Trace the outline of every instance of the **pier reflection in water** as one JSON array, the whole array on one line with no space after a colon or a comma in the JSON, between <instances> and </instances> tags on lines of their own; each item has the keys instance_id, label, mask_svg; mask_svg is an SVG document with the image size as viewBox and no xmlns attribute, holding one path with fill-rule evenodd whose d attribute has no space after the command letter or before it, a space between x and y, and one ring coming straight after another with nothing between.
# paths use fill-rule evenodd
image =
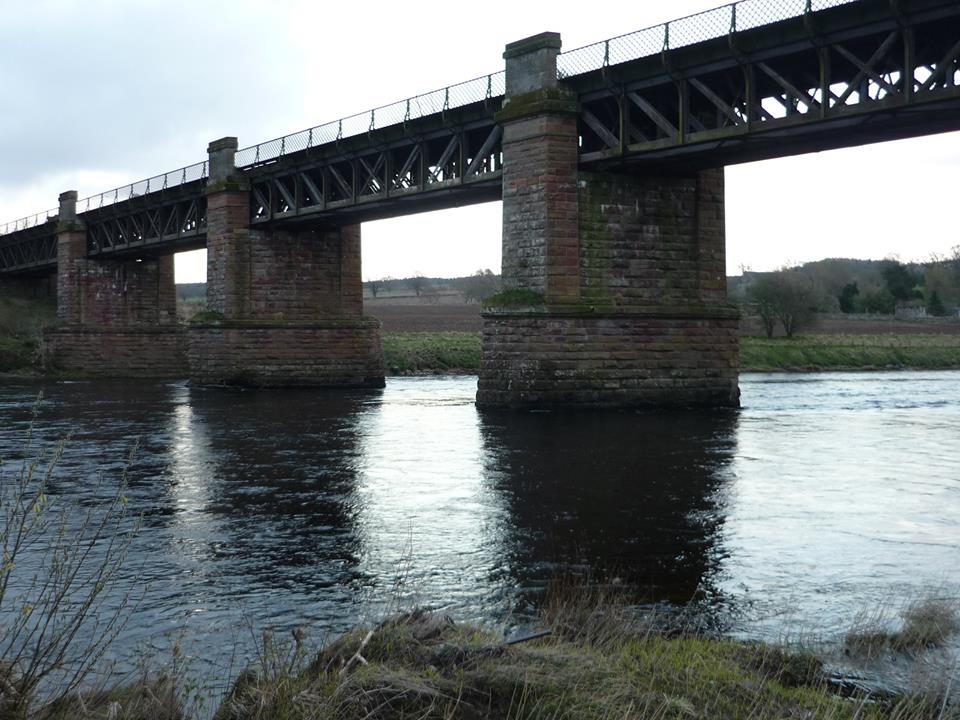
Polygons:
<instances>
[{"instance_id":1,"label":"pier reflection in water","mask_svg":"<svg viewBox=\"0 0 960 720\"><path fill-rule=\"evenodd\" d=\"M705 582L719 552L717 534L723 523L724 470L734 453L736 414L642 413L535 413L520 415L489 413L481 416L486 480L496 492L504 510L502 523L495 528L507 585L541 587L553 577L578 569L608 580L615 578L640 589L650 600L689 601L710 591Z\"/></svg>"}]
</instances>

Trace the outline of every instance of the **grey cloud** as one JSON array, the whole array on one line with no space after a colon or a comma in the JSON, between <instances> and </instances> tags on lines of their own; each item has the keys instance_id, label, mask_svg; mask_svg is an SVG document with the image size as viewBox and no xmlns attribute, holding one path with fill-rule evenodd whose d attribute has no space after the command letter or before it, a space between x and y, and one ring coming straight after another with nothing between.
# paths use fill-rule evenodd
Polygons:
<instances>
[{"instance_id":1,"label":"grey cloud","mask_svg":"<svg viewBox=\"0 0 960 720\"><path fill-rule=\"evenodd\" d=\"M0 186L30 185L50 174L91 170L148 175L204 159L206 142L225 134L239 134L266 121L272 111L264 99L265 90L279 76L265 39L277 30L269 12L251 15L241 3L169 2L147 4L120 2L61 3L43 0L6 13L0 28Z\"/></svg>"}]
</instances>

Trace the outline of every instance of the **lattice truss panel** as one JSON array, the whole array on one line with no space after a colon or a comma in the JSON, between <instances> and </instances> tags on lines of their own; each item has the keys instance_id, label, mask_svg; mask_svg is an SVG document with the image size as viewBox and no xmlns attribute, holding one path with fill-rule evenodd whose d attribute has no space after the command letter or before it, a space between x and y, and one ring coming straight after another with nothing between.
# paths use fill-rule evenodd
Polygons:
<instances>
[{"instance_id":1,"label":"lattice truss panel","mask_svg":"<svg viewBox=\"0 0 960 720\"><path fill-rule=\"evenodd\" d=\"M334 144L285 157L283 161L252 171L252 219L254 223L302 215L308 216L377 201L421 194L444 188L463 188L477 182L494 180L500 176L502 161L501 141L502 129L490 119L477 126L445 129L424 137L409 137L378 147L376 142L370 142L354 151L342 150Z\"/></svg>"},{"instance_id":2,"label":"lattice truss panel","mask_svg":"<svg viewBox=\"0 0 960 720\"><path fill-rule=\"evenodd\" d=\"M80 217L86 222L89 254L93 255L114 252L135 250L160 245L173 245L202 240L206 232L206 200L198 186L192 195L175 199L163 198L163 193L155 193L158 197L148 204L148 197L85 213Z\"/></svg>"},{"instance_id":3,"label":"lattice truss panel","mask_svg":"<svg viewBox=\"0 0 960 720\"><path fill-rule=\"evenodd\" d=\"M615 65L603 71L607 84L606 90L582 95L580 122L582 162L732 137L737 135L939 100L960 97L960 16L947 21L896 27L841 39L822 38L812 31L803 46L793 51L778 49L748 54L739 50L735 34L726 39L733 60L708 63L705 68L679 69L671 65L670 52L647 60L661 64L659 76L631 82L627 71L619 74Z\"/></svg>"},{"instance_id":4,"label":"lattice truss panel","mask_svg":"<svg viewBox=\"0 0 960 720\"><path fill-rule=\"evenodd\" d=\"M0 237L0 272L10 272L50 268L55 267L57 260L57 251L56 222L54 221L18 232L7 237Z\"/></svg>"}]
</instances>

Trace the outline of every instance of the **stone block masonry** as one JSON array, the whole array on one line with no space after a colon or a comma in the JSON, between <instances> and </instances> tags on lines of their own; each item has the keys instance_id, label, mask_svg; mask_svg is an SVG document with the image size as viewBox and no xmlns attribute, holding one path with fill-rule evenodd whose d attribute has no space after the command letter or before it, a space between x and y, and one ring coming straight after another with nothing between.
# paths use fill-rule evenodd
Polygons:
<instances>
[{"instance_id":1,"label":"stone block masonry","mask_svg":"<svg viewBox=\"0 0 960 720\"><path fill-rule=\"evenodd\" d=\"M191 378L199 383L250 386L302 386L383 387L385 370L380 340L379 320L332 321L286 325L275 323L255 323L192 326L189 331L188 354Z\"/></svg>"},{"instance_id":2,"label":"stone block masonry","mask_svg":"<svg viewBox=\"0 0 960 720\"><path fill-rule=\"evenodd\" d=\"M131 377L189 377L201 383L265 386L314 386L383 387L385 377L378 320L363 317L359 226L290 231L250 227L250 193L245 180L234 168L235 138L225 138L210 144L210 174L207 186L208 311L203 323L177 328L173 256L114 259L88 256L87 230L76 214L76 192L62 193L58 229L57 288L59 325L45 333L43 355L48 369L84 376Z\"/></svg>"},{"instance_id":3,"label":"stone block masonry","mask_svg":"<svg viewBox=\"0 0 960 720\"><path fill-rule=\"evenodd\" d=\"M184 377L186 373L186 357L183 337L176 325L176 293L173 256L109 259L87 257L87 235L84 225L75 217L76 191L61 194L56 284L58 326L44 331L42 354L45 369L81 376L156 378Z\"/></svg>"},{"instance_id":4,"label":"stone block masonry","mask_svg":"<svg viewBox=\"0 0 960 720\"><path fill-rule=\"evenodd\" d=\"M576 298L578 286L576 271L578 258L577 121L574 114L527 117L506 123L504 133L502 274L509 286L536 291L556 300Z\"/></svg>"},{"instance_id":5,"label":"stone block masonry","mask_svg":"<svg viewBox=\"0 0 960 720\"><path fill-rule=\"evenodd\" d=\"M738 375L739 366L738 311L726 303L722 170L710 170L683 177L636 177L612 173L578 173L576 262L563 265L577 293L545 294L542 307L487 309L484 314L483 354L476 402L491 407L534 408L554 407L737 406L739 402ZM515 230L505 215L505 238ZM519 231L520 242L527 242L529 233Z\"/></svg>"},{"instance_id":6,"label":"stone block masonry","mask_svg":"<svg viewBox=\"0 0 960 720\"><path fill-rule=\"evenodd\" d=\"M176 323L176 291L174 279L173 255L160 258L151 258L140 260L105 261L82 258L71 261L58 286L58 315L60 320L69 324L110 326L153 325L167 325Z\"/></svg>"},{"instance_id":7,"label":"stone block masonry","mask_svg":"<svg viewBox=\"0 0 960 720\"><path fill-rule=\"evenodd\" d=\"M182 378L188 375L184 332L175 326L86 326L75 325L59 327L46 332L44 338L44 365L46 370L53 373L65 372L72 376L124 378Z\"/></svg>"},{"instance_id":8,"label":"stone block masonry","mask_svg":"<svg viewBox=\"0 0 960 720\"><path fill-rule=\"evenodd\" d=\"M230 239L220 247L222 262L234 265L221 275L221 282L208 284L208 307L222 317L207 325L193 325L189 330L188 353L191 378L200 383L261 386L311 386L383 387L385 373L381 347L379 321L363 317L359 226L348 226L337 230L296 232L245 230L219 234Z\"/></svg>"},{"instance_id":9,"label":"stone block masonry","mask_svg":"<svg viewBox=\"0 0 960 720\"><path fill-rule=\"evenodd\" d=\"M250 193L244 179L233 170L236 138L225 138L210 144L210 183L207 191L208 307L212 316L209 323L190 326L187 344L191 380L206 384L265 386L383 387L385 374L378 320L363 317L360 226L354 225L312 231L250 228Z\"/></svg>"},{"instance_id":10,"label":"stone block masonry","mask_svg":"<svg viewBox=\"0 0 960 720\"><path fill-rule=\"evenodd\" d=\"M611 307L646 307L660 305L726 305L724 206L724 174L721 168L685 176L637 177L608 173L579 173L579 272L581 301Z\"/></svg>"},{"instance_id":11,"label":"stone block masonry","mask_svg":"<svg viewBox=\"0 0 960 720\"><path fill-rule=\"evenodd\" d=\"M724 184L723 169L669 176L633 175L619 170L587 172L578 168L577 96L555 80L559 36L546 33L506 47L507 96L498 118L503 124L503 275L506 288L529 291L513 296L531 305L509 308L509 293L494 307L485 308L477 405L506 408L685 406L738 406L738 311L727 303L725 277Z\"/></svg>"},{"instance_id":12,"label":"stone block masonry","mask_svg":"<svg viewBox=\"0 0 960 720\"><path fill-rule=\"evenodd\" d=\"M739 362L736 312L718 313L717 317L684 316L682 310L634 313L600 313L578 312L556 308L542 309L487 311L484 316L482 364L478 384L477 403L484 406L511 408L611 407L678 406L737 406L739 394L737 381Z\"/></svg>"}]
</instances>

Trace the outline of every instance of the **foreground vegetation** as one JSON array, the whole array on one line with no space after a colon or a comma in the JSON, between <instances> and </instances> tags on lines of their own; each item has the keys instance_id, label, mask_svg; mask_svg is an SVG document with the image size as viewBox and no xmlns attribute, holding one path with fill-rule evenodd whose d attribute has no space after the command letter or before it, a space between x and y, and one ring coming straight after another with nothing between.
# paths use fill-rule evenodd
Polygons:
<instances>
[{"instance_id":1,"label":"foreground vegetation","mask_svg":"<svg viewBox=\"0 0 960 720\"><path fill-rule=\"evenodd\" d=\"M582 589L570 594L547 596L539 632L508 640L488 629L455 621L444 615L417 610L388 618L376 625L358 627L316 652L307 652L303 634L297 630L287 642L265 634L253 665L242 672L213 713L214 720L368 720L437 719L584 720L622 718L775 718L893 720L960 720L960 708L948 701L949 681L918 695L871 695L866 692L840 692L815 657L774 647L703 636L654 615L636 613L620 596ZM109 690L75 694L52 703L41 717L49 720L108 718L135 720L176 720L189 717L182 696L183 678L163 673Z\"/></svg>"},{"instance_id":2,"label":"foreground vegetation","mask_svg":"<svg viewBox=\"0 0 960 720\"><path fill-rule=\"evenodd\" d=\"M741 370L746 371L784 371L918 369L943 369L960 368L960 334L919 334L913 335L879 334L875 335L801 335L790 338L769 339L754 337L741 338ZM480 366L481 342L480 334L475 332L433 332L409 333L390 332L383 334L383 345L388 374L399 375L460 372L476 373Z\"/></svg>"},{"instance_id":3,"label":"foreground vegetation","mask_svg":"<svg viewBox=\"0 0 960 720\"><path fill-rule=\"evenodd\" d=\"M36 366L40 346L41 328L55 318L56 311L55 302L48 299L42 300L0 296L0 373L20 372L30 370Z\"/></svg>"},{"instance_id":4,"label":"foreground vegetation","mask_svg":"<svg viewBox=\"0 0 960 720\"><path fill-rule=\"evenodd\" d=\"M414 611L347 634L301 665L281 660L297 651L280 652L280 663L268 657L238 680L215 717L221 720L336 718L465 718L562 719L629 718L959 718L960 713L935 696L890 698L882 703L862 697L843 698L833 691L816 658L774 648L688 634L651 617L634 614L614 597L582 594L576 598L547 603L542 619L549 636L509 645L494 633L435 614Z\"/></svg>"}]
</instances>

